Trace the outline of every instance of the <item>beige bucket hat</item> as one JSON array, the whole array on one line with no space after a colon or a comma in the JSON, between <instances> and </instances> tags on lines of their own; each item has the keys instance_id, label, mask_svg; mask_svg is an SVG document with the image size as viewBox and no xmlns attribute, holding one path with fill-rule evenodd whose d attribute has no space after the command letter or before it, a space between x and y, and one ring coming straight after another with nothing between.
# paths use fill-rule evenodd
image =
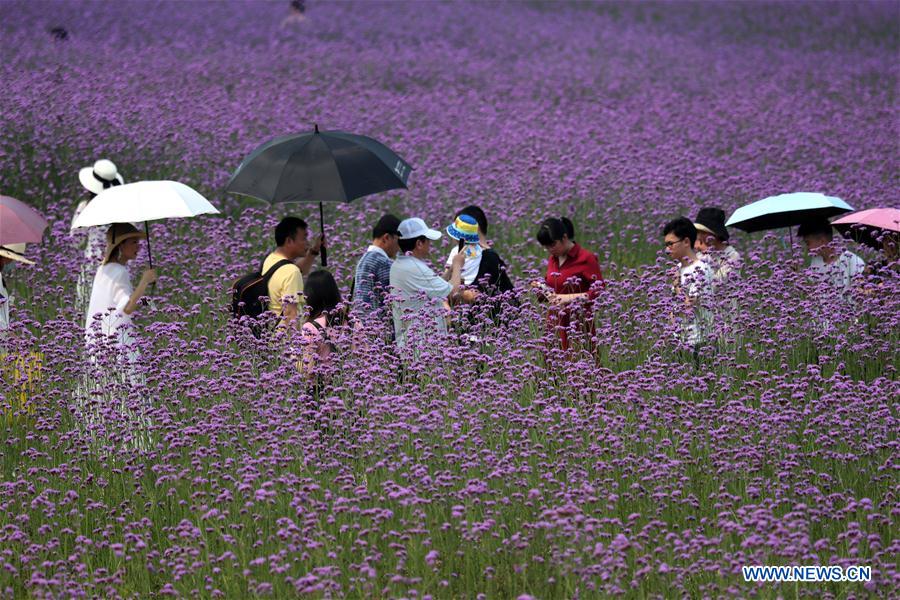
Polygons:
<instances>
[{"instance_id":1,"label":"beige bucket hat","mask_svg":"<svg viewBox=\"0 0 900 600\"><path fill-rule=\"evenodd\" d=\"M25 258L24 256L26 245L25 243L20 243L18 244L8 244L0 247L0 257L7 258L33 266L34 262Z\"/></svg>"}]
</instances>

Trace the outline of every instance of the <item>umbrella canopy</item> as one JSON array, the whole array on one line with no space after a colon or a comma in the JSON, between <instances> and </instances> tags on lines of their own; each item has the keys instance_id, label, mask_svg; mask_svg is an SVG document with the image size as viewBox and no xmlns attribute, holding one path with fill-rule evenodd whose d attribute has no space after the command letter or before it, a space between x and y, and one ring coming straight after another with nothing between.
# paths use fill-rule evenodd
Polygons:
<instances>
[{"instance_id":1,"label":"umbrella canopy","mask_svg":"<svg viewBox=\"0 0 900 600\"><path fill-rule=\"evenodd\" d=\"M219 211L200 194L185 184L173 181L141 181L108 188L91 200L73 223L73 228L77 228L128 222L138 222L170 218L192 217L202 214L218 213Z\"/></svg>"},{"instance_id":2,"label":"umbrella canopy","mask_svg":"<svg viewBox=\"0 0 900 600\"><path fill-rule=\"evenodd\" d=\"M99 194L88 203L72 224L72 229L117 223L144 222L147 238L149 262L152 267L148 221L161 219L191 217L203 214L219 213L219 211L200 194L188 186L179 182L162 180L164 181L143 181L111 187Z\"/></svg>"},{"instance_id":3,"label":"umbrella canopy","mask_svg":"<svg viewBox=\"0 0 900 600\"><path fill-rule=\"evenodd\" d=\"M795 226L814 218L827 218L854 210L851 206L839 198L827 196L820 193L800 192L769 197L752 203L737 209L726 222L726 227L736 227L747 232L751 232Z\"/></svg>"},{"instance_id":4,"label":"umbrella canopy","mask_svg":"<svg viewBox=\"0 0 900 600\"><path fill-rule=\"evenodd\" d=\"M44 231L49 225L42 215L33 208L14 198L6 196L0 196L0 245L7 245L23 243L41 243Z\"/></svg>"},{"instance_id":5,"label":"umbrella canopy","mask_svg":"<svg viewBox=\"0 0 900 600\"><path fill-rule=\"evenodd\" d=\"M319 202L320 226L324 230L323 202L346 202L368 195L392 189L406 188L412 167L396 153L370 137L337 131L319 131L316 125L314 132L279 137L262 144L247 156L235 172L226 187L227 192L248 196L271 203ZM327 255L323 244L321 255L322 265L327 266Z\"/></svg>"},{"instance_id":6,"label":"umbrella canopy","mask_svg":"<svg viewBox=\"0 0 900 600\"><path fill-rule=\"evenodd\" d=\"M832 222L833 226L844 236L878 249L882 247L882 239L887 232L900 233L900 209L892 208L876 208L861 211L846 215Z\"/></svg>"},{"instance_id":7,"label":"umbrella canopy","mask_svg":"<svg viewBox=\"0 0 900 600\"><path fill-rule=\"evenodd\" d=\"M412 167L394 152L379 142L369 137L336 131L319 132L317 126L313 133L278 137L261 145L245 158L226 186L227 192L249 196L271 203L298 202L345 202L368 195L392 189L405 188Z\"/></svg>"}]
</instances>

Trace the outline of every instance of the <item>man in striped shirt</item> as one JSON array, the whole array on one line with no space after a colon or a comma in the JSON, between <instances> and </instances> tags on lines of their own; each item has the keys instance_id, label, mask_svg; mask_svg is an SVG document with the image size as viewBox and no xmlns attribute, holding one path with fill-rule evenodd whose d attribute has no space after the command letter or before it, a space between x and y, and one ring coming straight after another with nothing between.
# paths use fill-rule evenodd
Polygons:
<instances>
[{"instance_id":1,"label":"man in striped shirt","mask_svg":"<svg viewBox=\"0 0 900 600\"><path fill-rule=\"evenodd\" d=\"M362 321L380 320L387 324L390 314L386 300L389 291L391 266L399 251L399 229L400 219L393 215L387 214L381 217L373 229L373 241L358 263L355 272L352 309L354 314Z\"/></svg>"}]
</instances>

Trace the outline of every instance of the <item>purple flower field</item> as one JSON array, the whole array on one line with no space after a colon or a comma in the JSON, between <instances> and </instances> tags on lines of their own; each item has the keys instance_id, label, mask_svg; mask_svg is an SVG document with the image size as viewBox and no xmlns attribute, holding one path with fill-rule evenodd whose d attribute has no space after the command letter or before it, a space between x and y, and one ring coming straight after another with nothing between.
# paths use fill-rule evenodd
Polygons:
<instances>
[{"instance_id":1,"label":"purple flower field","mask_svg":"<svg viewBox=\"0 0 900 600\"><path fill-rule=\"evenodd\" d=\"M830 294L804 271L805 248L785 230L748 234L732 229L732 242L745 258L741 280L717 314L714 348L704 349L698 369L675 340L670 260L663 255L662 224L710 205L726 210L783 192L817 191L841 197L856 209L900 206L900 125L897 96L900 13L897 2L835 3L307 2L306 22L281 27L289 2L1 2L0 192L37 206L52 223L42 246L28 245L35 263L3 276L13 298L11 330L0 358L0 597L115 597L696 598L887 598L900 596L899 539L900 276L894 270L861 280L846 297ZM228 318L229 287L273 249L272 228L288 211L319 227L316 205L268 206L222 192L244 155L272 136L309 131L314 125L382 139L415 167L408 188L325 208L330 268L345 294L374 222L385 212L420 217L442 231L465 204L482 205L490 220L490 239L508 264L519 296L499 327L486 314L456 314L451 330L473 332L436 341L403 367L383 348L336 339L346 351L326 369L330 384L322 398L312 398L285 345L260 342ZM75 301L84 234L69 234L74 207L86 197L76 172L99 158L113 159L127 181L171 178L200 190L223 214L152 223L153 262L161 274L151 305L135 313L141 382L107 380L102 394L84 392L94 370L85 356L82 308ZM548 256L534 238L540 221L560 214L574 219L579 244L597 254L606 283L595 303L596 349L562 353L545 329L546 309L527 292L528 282L543 277ZM871 565L871 582L745 583L742 565ZM41 374L29 377L15 361L40 355ZM836 238L871 263L876 251ZM440 265L452 246L445 236L432 257ZM148 265L144 251L131 267L133 279ZM52 27L65 27L67 40L54 39Z\"/></svg>"}]
</instances>

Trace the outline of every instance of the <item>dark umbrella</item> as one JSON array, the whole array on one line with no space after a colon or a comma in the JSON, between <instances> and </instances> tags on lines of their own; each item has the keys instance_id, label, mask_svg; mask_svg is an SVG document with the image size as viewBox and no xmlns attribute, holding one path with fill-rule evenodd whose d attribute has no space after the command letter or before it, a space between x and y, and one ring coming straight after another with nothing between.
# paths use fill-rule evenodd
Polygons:
<instances>
[{"instance_id":1,"label":"dark umbrella","mask_svg":"<svg viewBox=\"0 0 900 600\"><path fill-rule=\"evenodd\" d=\"M811 220L830 217L852 211L852 207L839 198L827 196L820 193L798 192L769 197L738 208L725 223L726 227L735 227L750 232L782 228L788 228L793 254L793 232L791 227Z\"/></svg>"},{"instance_id":2,"label":"dark umbrella","mask_svg":"<svg viewBox=\"0 0 900 600\"><path fill-rule=\"evenodd\" d=\"M852 207L839 198L827 196L817 193L800 192L769 197L742 207L736 210L725 224L728 227L734 227L750 232L789 227L801 224L809 220L830 217L852 211Z\"/></svg>"},{"instance_id":3,"label":"dark umbrella","mask_svg":"<svg viewBox=\"0 0 900 600\"><path fill-rule=\"evenodd\" d=\"M317 125L314 132L278 137L259 146L244 159L226 186L227 192L249 196L271 203L318 202L321 228L324 232L323 202L345 202L383 191L407 187L407 181L412 168L408 163L387 147L372 138L336 131L319 132ZM322 265L327 267L327 254L323 243L321 254Z\"/></svg>"}]
</instances>

